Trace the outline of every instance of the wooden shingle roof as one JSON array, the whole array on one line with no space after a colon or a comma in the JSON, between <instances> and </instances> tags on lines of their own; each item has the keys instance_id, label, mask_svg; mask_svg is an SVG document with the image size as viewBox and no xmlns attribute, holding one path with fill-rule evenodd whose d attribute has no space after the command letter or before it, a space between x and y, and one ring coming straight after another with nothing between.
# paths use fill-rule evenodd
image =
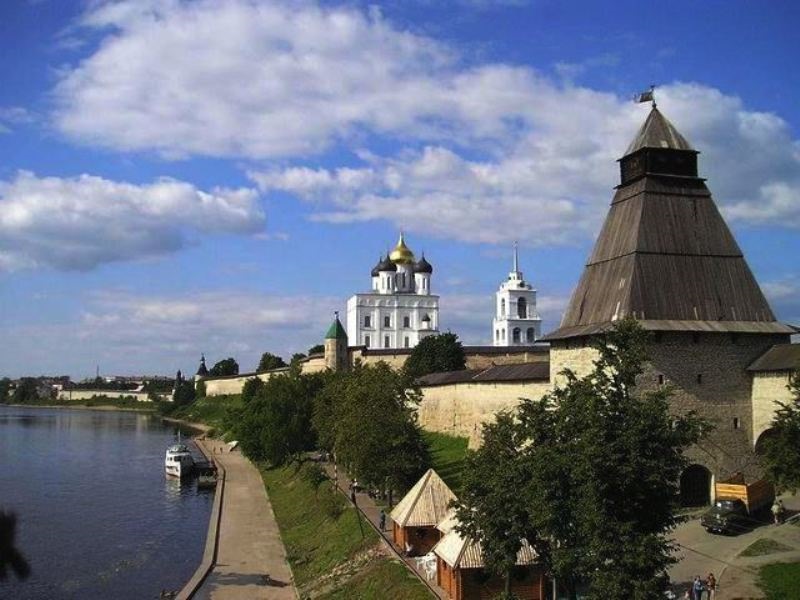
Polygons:
<instances>
[{"instance_id":1,"label":"wooden shingle roof","mask_svg":"<svg viewBox=\"0 0 800 600\"><path fill-rule=\"evenodd\" d=\"M476 569L484 567L481 545L470 537L465 537L452 527L434 547L432 551L453 569ZM537 560L537 554L524 538L517 554L516 565L522 566L535 564Z\"/></svg>"},{"instance_id":2,"label":"wooden shingle roof","mask_svg":"<svg viewBox=\"0 0 800 600\"><path fill-rule=\"evenodd\" d=\"M433 469L429 469L423 476L399 502L392 511L390 515L393 521L401 527L434 527L448 514L450 501L456 500L456 496Z\"/></svg>"},{"instance_id":3,"label":"wooden shingle roof","mask_svg":"<svg viewBox=\"0 0 800 600\"><path fill-rule=\"evenodd\" d=\"M680 330L697 331L709 330L707 323L717 323L715 330L774 333L787 333L792 329L777 322L737 243L717 208L702 178L648 172L618 187L604 224L558 330L545 336L545 340L563 339L589 331L606 328L619 319L632 315L645 326L656 323L667 330L676 328L671 323L681 323ZM651 147L660 149L655 152L685 152L692 149L688 143L655 108L626 155Z\"/></svg>"},{"instance_id":4,"label":"wooden shingle roof","mask_svg":"<svg viewBox=\"0 0 800 600\"><path fill-rule=\"evenodd\" d=\"M749 371L800 371L800 344L780 344L774 346L761 356L754 361L748 368Z\"/></svg>"}]
</instances>

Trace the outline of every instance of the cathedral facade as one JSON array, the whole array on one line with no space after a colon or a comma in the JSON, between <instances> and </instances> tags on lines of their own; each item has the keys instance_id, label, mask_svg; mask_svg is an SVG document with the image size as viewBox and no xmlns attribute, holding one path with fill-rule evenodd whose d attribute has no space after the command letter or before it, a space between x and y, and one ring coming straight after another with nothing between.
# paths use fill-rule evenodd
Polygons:
<instances>
[{"instance_id":1,"label":"cathedral facade","mask_svg":"<svg viewBox=\"0 0 800 600\"><path fill-rule=\"evenodd\" d=\"M406 244L402 232L396 246L387 256L382 256L371 272L371 291L354 294L347 302L347 334L350 345L368 348L393 349L413 348L423 338L439 332L439 296L432 293L431 283L433 268L423 254L418 261Z\"/></svg>"}]
</instances>

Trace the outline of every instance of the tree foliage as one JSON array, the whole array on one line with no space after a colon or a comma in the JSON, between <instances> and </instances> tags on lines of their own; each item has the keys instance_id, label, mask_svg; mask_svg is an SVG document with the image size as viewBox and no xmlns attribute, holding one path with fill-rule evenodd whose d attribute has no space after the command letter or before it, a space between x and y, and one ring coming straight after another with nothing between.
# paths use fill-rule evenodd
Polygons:
<instances>
[{"instance_id":1,"label":"tree foliage","mask_svg":"<svg viewBox=\"0 0 800 600\"><path fill-rule=\"evenodd\" d=\"M770 432L764 441L764 453L763 457L768 477L778 490L788 490L794 493L800 488L800 373L796 372L791 376L788 386L794 397L790 402L786 403L777 402L779 406L773 419Z\"/></svg>"},{"instance_id":2,"label":"tree foliage","mask_svg":"<svg viewBox=\"0 0 800 600\"><path fill-rule=\"evenodd\" d=\"M264 385L264 381L257 377L253 377L246 380L243 386L241 394L243 403L247 404L259 395L263 389Z\"/></svg>"},{"instance_id":3,"label":"tree foliage","mask_svg":"<svg viewBox=\"0 0 800 600\"><path fill-rule=\"evenodd\" d=\"M463 492L456 506L456 515L459 522L458 531L480 543L483 558L488 569L505 578L505 596L510 596L511 574L524 538L536 547L540 546L538 534L533 527L528 504L520 493L520 484L526 480L525 465L521 455L525 440L519 438L521 431L511 413L499 413L494 422L486 425L483 431L483 445L476 451L468 453L465 463Z\"/></svg>"},{"instance_id":4,"label":"tree foliage","mask_svg":"<svg viewBox=\"0 0 800 600\"><path fill-rule=\"evenodd\" d=\"M196 392L192 381L182 380L183 381L177 382L173 393L173 400L172 405L177 408L177 407L186 406L193 403L196 398Z\"/></svg>"},{"instance_id":5,"label":"tree foliage","mask_svg":"<svg viewBox=\"0 0 800 600\"><path fill-rule=\"evenodd\" d=\"M381 362L374 366L357 365L353 370L333 374L328 384L319 396L315 405L313 423L322 447L334 452L338 461L344 464L350 473L365 485L384 489L405 490L417 480L429 466L430 459L416 419L415 405L419 400L419 391L408 387L406 378Z\"/></svg>"},{"instance_id":6,"label":"tree foliage","mask_svg":"<svg viewBox=\"0 0 800 600\"><path fill-rule=\"evenodd\" d=\"M29 377L23 377L18 382L16 387L10 397L10 403L15 404L35 403L41 399L38 392L38 383L37 379Z\"/></svg>"},{"instance_id":7,"label":"tree foliage","mask_svg":"<svg viewBox=\"0 0 800 600\"><path fill-rule=\"evenodd\" d=\"M311 347L310 347L307 353L308 355L324 353L324 345L322 344L317 344Z\"/></svg>"},{"instance_id":8,"label":"tree foliage","mask_svg":"<svg viewBox=\"0 0 800 600\"><path fill-rule=\"evenodd\" d=\"M287 366L282 357L268 352L264 352L261 357L256 371L259 373Z\"/></svg>"},{"instance_id":9,"label":"tree foliage","mask_svg":"<svg viewBox=\"0 0 800 600\"><path fill-rule=\"evenodd\" d=\"M4 403L8 402L10 396L11 380L5 376L4 378L0 379L0 403Z\"/></svg>"},{"instance_id":10,"label":"tree foliage","mask_svg":"<svg viewBox=\"0 0 800 600\"><path fill-rule=\"evenodd\" d=\"M643 372L648 336L632 319L623 321L596 343L599 356L591 373L582 379L566 370L566 383L539 401L523 400L513 420L504 416L485 430L494 452L504 453L509 482L498 467L492 468L491 457L469 463L478 473L467 477L464 507L465 529L482 532L494 563L506 568L516 535L523 532L538 551L541 559L574 599L579 581L586 586L586 598L628 598L643 600L659 597L668 582L667 569L674 561L668 535L677 522L678 479L687 462L682 452L702 435L704 423L692 414L676 417L669 415L668 389L652 392L636 389L636 379ZM479 473L495 478L500 489L482 500ZM499 524L514 516L514 536L503 535ZM517 497L506 492L512 478L520 483ZM520 448L516 455L510 447Z\"/></svg>"},{"instance_id":11,"label":"tree foliage","mask_svg":"<svg viewBox=\"0 0 800 600\"><path fill-rule=\"evenodd\" d=\"M231 357L219 361L209 370L209 375L213 377L230 376L239 374L239 366L235 359Z\"/></svg>"},{"instance_id":12,"label":"tree foliage","mask_svg":"<svg viewBox=\"0 0 800 600\"><path fill-rule=\"evenodd\" d=\"M233 432L246 454L255 460L265 460L273 466L279 466L301 453L315 447L316 437L311 425L314 400L324 384L327 375L322 373L310 374L289 373L275 376L263 382L255 378L248 381L247 397L231 420L233 424Z\"/></svg>"},{"instance_id":13,"label":"tree foliage","mask_svg":"<svg viewBox=\"0 0 800 600\"><path fill-rule=\"evenodd\" d=\"M444 333L423 338L413 349L405 364L405 370L407 375L413 379L430 373L439 372L461 370L465 369L466 363L463 347L456 334L452 333Z\"/></svg>"}]
</instances>

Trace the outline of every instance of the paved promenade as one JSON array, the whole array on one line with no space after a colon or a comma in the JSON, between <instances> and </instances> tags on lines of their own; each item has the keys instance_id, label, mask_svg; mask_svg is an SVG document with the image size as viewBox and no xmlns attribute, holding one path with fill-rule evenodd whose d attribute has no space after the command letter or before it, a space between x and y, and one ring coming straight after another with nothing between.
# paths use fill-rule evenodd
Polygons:
<instances>
[{"instance_id":1,"label":"paved promenade","mask_svg":"<svg viewBox=\"0 0 800 600\"><path fill-rule=\"evenodd\" d=\"M222 509L216 565L192 598L218 600L297 600L297 595L277 524L259 472L239 451L229 452L223 443L215 440L197 441L204 446L205 451L219 461L226 471L226 478ZM227 451L220 453L221 448Z\"/></svg>"}]
</instances>

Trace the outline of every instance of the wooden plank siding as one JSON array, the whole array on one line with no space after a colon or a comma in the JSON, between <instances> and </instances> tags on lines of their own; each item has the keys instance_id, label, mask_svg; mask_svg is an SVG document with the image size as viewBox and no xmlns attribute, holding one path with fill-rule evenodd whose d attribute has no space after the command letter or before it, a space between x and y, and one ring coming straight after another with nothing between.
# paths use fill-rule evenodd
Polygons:
<instances>
[{"instance_id":1,"label":"wooden plank siding","mask_svg":"<svg viewBox=\"0 0 800 600\"><path fill-rule=\"evenodd\" d=\"M703 180L699 178L666 176L650 174L618 189L584 272L572 296L559 329L544 339L558 339L570 336L570 330L609 323L629 315L643 321L775 322L775 317L744 258L741 250L717 208Z\"/></svg>"}]
</instances>

